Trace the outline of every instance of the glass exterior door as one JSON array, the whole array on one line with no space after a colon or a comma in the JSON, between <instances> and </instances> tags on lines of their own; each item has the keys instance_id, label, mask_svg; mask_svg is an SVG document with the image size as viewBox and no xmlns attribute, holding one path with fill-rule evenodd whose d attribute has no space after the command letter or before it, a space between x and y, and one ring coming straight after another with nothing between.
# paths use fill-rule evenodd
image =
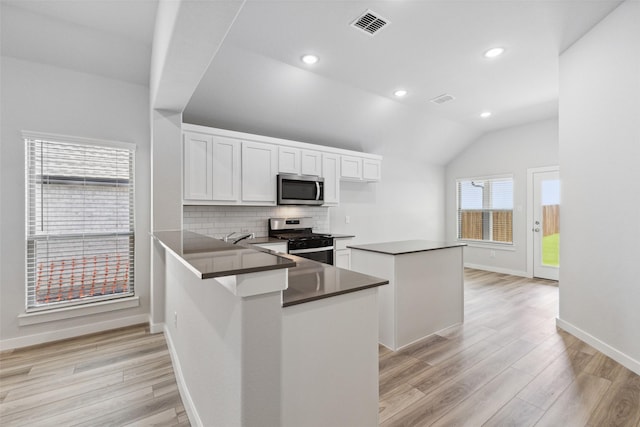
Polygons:
<instances>
[{"instance_id":1,"label":"glass exterior door","mask_svg":"<svg viewBox=\"0 0 640 427\"><path fill-rule=\"evenodd\" d=\"M534 214L533 218L534 248L534 266L533 273L534 277L558 280L560 261L560 180L558 171L551 171L547 172L538 172L533 175L534 183Z\"/></svg>"}]
</instances>

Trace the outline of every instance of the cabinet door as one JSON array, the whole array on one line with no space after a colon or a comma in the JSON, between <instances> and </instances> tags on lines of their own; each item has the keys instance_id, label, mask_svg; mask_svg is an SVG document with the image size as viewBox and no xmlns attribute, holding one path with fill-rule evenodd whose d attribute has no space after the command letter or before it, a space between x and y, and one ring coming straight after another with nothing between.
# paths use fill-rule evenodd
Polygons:
<instances>
[{"instance_id":1,"label":"cabinet door","mask_svg":"<svg viewBox=\"0 0 640 427\"><path fill-rule=\"evenodd\" d=\"M381 161L373 159L363 159L363 179L369 181L381 181Z\"/></svg>"},{"instance_id":2,"label":"cabinet door","mask_svg":"<svg viewBox=\"0 0 640 427\"><path fill-rule=\"evenodd\" d=\"M213 138L212 173L212 199L216 201L239 201L240 197L240 181L241 177L240 166L240 141L234 139L214 136Z\"/></svg>"},{"instance_id":3,"label":"cabinet door","mask_svg":"<svg viewBox=\"0 0 640 427\"><path fill-rule=\"evenodd\" d=\"M362 158L358 157L350 156L341 156L341 178L345 179L358 180L362 180Z\"/></svg>"},{"instance_id":4,"label":"cabinet door","mask_svg":"<svg viewBox=\"0 0 640 427\"><path fill-rule=\"evenodd\" d=\"M277 153L277 147L270 144L254 142L242 142L242 202L276 205L276 200Z\"/></svg>"},{"instance_id":5,"label":"cabinet door","mask_svg":"<svg viewBox=\"0 0 640 427\"><path fill-rule=\"evenodd\" d=\"M324 205L336 205L339 203L340 187L340 156L336 154L322 153L322 176L324 179Z\"/></svg>"},{"instance_id":6,"label":"cabinet door","mask_svg":"<svg viewBox=\"0 0 640 427\"><path fill-rule=\"evenodd\" d=\"M296 148L280 146L278 149L278 170L280 173L301 174L300 157L300 149Z\"/></svg>"},{"instance_id":7,"label":"cabinet door","mask_svg":"<svg viewBox=\"0 0 640 427\"><path fill-rule=\"evenodd\" d=\"M195 133L184 133L184 143L183 158L184 164L183 169L184 199L191 200L212 200L212 160L213 140L213 136Z\"/></svg>"},{"instance_id":8,"label":"cabinet door","mask_svg":"<svg viewBox=\"0 0 640 427\"><path fill-rule=\"evenodd\" d=\"M303 149L301 152L301 172L303 175L307 175L322 176L322 157L320 151L308 150Z\"/></svg>"},{"instance_id":9,"label":"cabinet door","mask_svg":"<svg viewBox=\"0 0 640 427\"><path fill-rule=\"evenodd\" d=\"M335 250L335 261L334 263L336 267L346 269L351 269L351 249L345 249L343 250Z\"/></svg>"}]
</instances>

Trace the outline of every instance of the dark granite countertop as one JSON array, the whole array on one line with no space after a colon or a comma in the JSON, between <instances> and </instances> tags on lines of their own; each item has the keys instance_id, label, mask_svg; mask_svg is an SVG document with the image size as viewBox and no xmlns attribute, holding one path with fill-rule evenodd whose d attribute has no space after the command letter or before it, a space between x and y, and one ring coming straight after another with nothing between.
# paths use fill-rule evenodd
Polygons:
<instances>
[{"instance_id":1,"label":"dark granite countertop","mask_svg":"<svg viewBox=\"0 0 640 427\"><path fill-rule=\"evenodd\" d=\"M293 255L285 254L283 256L295 261L297 267L289 269L288 278L289 278L288 289L282 291L282 305L285 307L309 302L388 284L388 280L367 275L321 263Z\"/></svg>"},{"instance_id":2,"label":"dark granite countertop","mask_svg":"<svg viewBox=\"0 0 640 427\"><path fill-rule=\"evenodd\" d=\"M398 255L435 250L458 247L466 246L466 243L456 242L441 242L422 240L407 240L405 241L399 241L359 245L349 245L348 248L385 254L392 255Z\"/></svg>"},{"instance_id":3,"label":"dark granite countertop","mask_svg":"<svg viewBox=\"0 0 640 427\"><path fill-rule=\"evenodd\" d=\"M255 237L257 238L243 240L241 243L245 243L245 242L252 245L261 244L275 244L280 243L287 244L286 240L279 239L271 237Z\"/></svg>"},{"instance_id":4,"label":"dark granite countertop","mask_svg":"<svg viewBox=\"0 0 640 427\"><path fill-rule=\"evenodd\" d=\"M210 237L187 231L159 231L152 234L164 247L173 252L193 271L203 279L249 273L284 268L288 268L288 289L282 291L282 303L283 307L309 302L387 284L387 280L328 265L293 255L285 254L256 246L258 239L247 239L235 245ZM277 243L283 240L273 239L275 241L264 241L260 243Z\"/></svg>"},{"instance_id":5,"label":"dark granite countertop","mask_svg":"<svg viewBox=\"0 0 640 427\"><path fill-rule=\"evenodd\" d=\"M336 234L330 233L329 235L335 239L350 238L355 238L355 235L341 234Z\"/></svg>"},{"instance_id":6,"label":"dark granite countertop","mask_svg":"<svg viewBox=\"0 0 640 427\"><path fill-rule=\"evenodd\" d=\"M173 252L184 261L186 266L203 279L295 267L295 262L290 259L275 255L275 252L267 252L240 245L224 242L218 239L187 231L175 230L177 231L157 231L152 234L164 247Z\"/></svg>"}]
</instances>

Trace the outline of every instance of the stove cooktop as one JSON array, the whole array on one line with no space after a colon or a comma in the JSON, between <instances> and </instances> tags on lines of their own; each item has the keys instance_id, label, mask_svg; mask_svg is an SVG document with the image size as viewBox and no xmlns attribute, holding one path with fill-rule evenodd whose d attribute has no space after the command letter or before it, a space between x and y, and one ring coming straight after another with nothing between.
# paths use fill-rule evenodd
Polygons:
<instances>
[{"instance_id":1,"label":"stove cooktop","mask_svg":"<svg viewBox=\"0 0 640 427\"><path fill-rule=\"evenodd\" d=\"M287 232L283 233L273 233L270 237L286 240L310 240L331 238L330 235L308 232Z\"/></svg>"}]
</instances>

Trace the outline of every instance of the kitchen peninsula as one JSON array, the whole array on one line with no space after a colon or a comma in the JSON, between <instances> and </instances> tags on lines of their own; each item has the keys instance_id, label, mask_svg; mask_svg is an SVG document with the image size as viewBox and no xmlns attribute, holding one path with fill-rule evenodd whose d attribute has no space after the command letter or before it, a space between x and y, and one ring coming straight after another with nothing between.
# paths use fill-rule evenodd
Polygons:
<instances>
[{"instance_id":1,"label":"kitchen peninsula","mask_svg":"<svg viewBox=\"0 0 640 427\"><path fill-rule=\"evenodd\" d=\"M347 246L351 249L351 265L353 270L366 272L389 280L389 286L379 288L379 342L394 351L448 327L463 322L464 303L463 284L463 248L467 244L455 242L451 243L420 240L409 240L383 243Z\"/></svg>"},{"instance_id":2,"label":"kitchen peninsula","mask_svg":"<svg viewBox=\"0 0 640 427\"><path fill-rule=\"evenodd\" d=\"M389 281L251 245L235 245L187 231L163 231L154 233L154 241L164 249L165 275L165 332L184 404L194 424L217 426L315 426L338 425L361 426L378 425L378 367L377 288Z\"/></svg>"}]
</instances>

